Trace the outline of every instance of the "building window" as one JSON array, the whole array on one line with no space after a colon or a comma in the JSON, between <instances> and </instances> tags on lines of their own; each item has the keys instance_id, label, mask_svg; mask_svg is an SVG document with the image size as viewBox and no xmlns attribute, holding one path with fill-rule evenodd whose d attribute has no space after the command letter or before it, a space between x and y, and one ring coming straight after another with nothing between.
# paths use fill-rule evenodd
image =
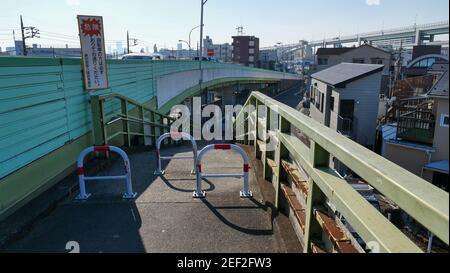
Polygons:
<instances>
[{"instance_id":1,"label":"building window","mask_svg":"<svg viewBox=\"0 0 450 273\"><path fill-rule=\"evenodd\" d=\"M320 92L316 87L315 92L315 105L316 109L319 109L320 107Z\"/></svg>"},{"instance_id":2,"label":"building window","mask_svg":"<svg viewBox=\"0 0 450 273\"><path fill-rule=\"evenodd\" d=\"M383 63L383 59L379 58L372 58L371 60L371 64L375 64L382 65Z\"/></svg>"},{"instance_id":3,"label":"building window","mask_svg":"<svg viewBox=\"0 0 450 273\"><path fill-rule=\"evenodd\" d=\"M255 41L249 41L249 45L250 47L254 47L255 45Z\"/></svg>"},{"instance_id":4,"label":"building window","mask_svg":"<svg viewBox=\"0 0 450 273\"><path fill-rule=\"evenodd\" d=\"M365 63L365 60L362 58L354 58L352 62L354 63L363 64Z\"/></svg>"},{"instance_id":5,"label":"building window","mask_svg":"<svg viewBox=\"0 0 450 273\"><path fill-rule=\"evenodd\" d=\"M254 56L249 56L249 62L254 62Z\"/></svg>"},{"instance_id":6,"label":"building window","mask_svg":"<svg viewBox=\"0 0 450 273\"><path fill-rule=\"evenodd\" d=\"M441 115L440 126L443 127L448 128L449 126L449 114L443 114Z\"/></svg>"},{"instance_id":7,"label":"building window","mask_svg":"<svg viewBox=\"0 0 450 273\"><path fill-rule=\"evenodd\" d=\"M254 54L255 52L256 51L252 48L249 49L249 54Z\"/></svg>"},{"instance_id":8,"label":"building window","mask_svg":"<svg viewBox=\"0 0 450 273\"><path fill-rule=\"evenodd\" d=\"M316 99L315 103L316 109L317 109L321 112L323 113L323 101L324 97L322 92L320 92L317 88L316 90Z\"/></svg>"},{"instance_id":9,"label":"building window","mask_svg":"<svg viewBox=\"0 0 450 273\"><path fill-rule=\"evenodd\" d=\"M330 98L330 110L333 111L334 111L335 98L332 96Z\"/></svg>"},{"instance_id":10,"label":"building window","mask_svg":"<svg viewBox=\"0 0 450 273\"><path fill-rule=\"evenodd\" d=\"M325 100L324 93L321 93L320 109L321 113L325 112L324 111L324 102Z\"/></svg>"},{"instance_id":11,"label":"building window","mask_svg":"<svg viewBox=\"0 0 450 273\"><path fill-rule=\"evenodd\" d=\"M319 58L318 61L318 65L328 65L328 58Z\"/></svg>"}]
</instances>

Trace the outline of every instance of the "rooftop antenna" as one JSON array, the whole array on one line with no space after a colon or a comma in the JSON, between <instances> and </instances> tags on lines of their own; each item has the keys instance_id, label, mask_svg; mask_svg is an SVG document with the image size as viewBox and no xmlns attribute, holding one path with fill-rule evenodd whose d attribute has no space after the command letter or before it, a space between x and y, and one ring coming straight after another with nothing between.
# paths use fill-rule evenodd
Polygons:
<instances>
[{"instance_id":1,"label":"rooftop antenna","mask_svg":"<svg viewBox=\"0 0 450 273\"><path fill-rule=\"evenodd\" d=\"M239 36L243 36L243 28L244 30L243 26L240 26L236 28L237 32L238 37Z\"/></svg>"}]
</instances>

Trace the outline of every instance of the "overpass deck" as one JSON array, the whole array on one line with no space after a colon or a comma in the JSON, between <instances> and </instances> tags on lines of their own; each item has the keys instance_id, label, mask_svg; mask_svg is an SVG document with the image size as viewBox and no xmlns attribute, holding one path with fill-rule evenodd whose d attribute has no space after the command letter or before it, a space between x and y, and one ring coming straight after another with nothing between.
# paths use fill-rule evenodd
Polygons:
<instances>
[{"instance_id":1,"label":"overpass deck","mask_svg":"<svg viewBox=\"0 0 450 273\"><path fill-rule=\"evenodd\" d=\"M265 199L252 166L250 170L250 187L254 195L251 199L240 199L239 192L242 188L242 180L235 178L217 178L204 181L203 186L207 193L206 199L192 199L192 193L195 187L195 177L189 174L192 167L190 160L172 160L167 164L167 172L164 176L158 177L152 174L156 168L155 151L140 151L129 153L133 178L133 186L138 195L136 201L124 201L120 198L124 190L124 184L119 181L87 182L87 189L92 195L91 199L82 203L74 201L75 194L61 202L47 217L40 220L31 228L29 233L7 247L6 252L68 252L65 245L70 241L75 241L79 244L81 253L141 252L212 253L236 252L241 253L263 253L286 252L286 248L273 221L274 208ZM206 154L203 165L207 172L235 172L243 168L239 155L228 150ZM123 164L118 160L108 168L100 172L99 175L119 175L123 170ZM185 155L189 154L190 146L183 146L162 149L162 153ZM293 230L283 231L284 236Z\"/></svg>"}]
</instances>

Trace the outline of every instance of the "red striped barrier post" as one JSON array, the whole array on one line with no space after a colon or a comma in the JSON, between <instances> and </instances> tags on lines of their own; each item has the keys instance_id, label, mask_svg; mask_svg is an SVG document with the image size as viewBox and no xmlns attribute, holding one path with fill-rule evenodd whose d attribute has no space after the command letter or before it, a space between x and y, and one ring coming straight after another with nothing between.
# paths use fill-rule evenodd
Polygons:
<instances>
[{"instance_id":1,"label":"red striped barrier post","mask_svg":"<svg viewBox=\"0 0 450 273\"><path fill-rule=\"evenodd\" d=\"M132 190L131 170L130 165L130 161L126 153L121 149L116 146L106 146L95 146L87 148L81 152L77 162L80 191L80 192L76 199L77 200L86 200L92 195L86 191L85 181L104 180L126 180L126 192L123 196L124 199L134 199L138 194ZM124 162L125 168L125 174L120 176L101 176L89 177L85 176L84 167L84 160L87 155L94 152L113 152L119 154L122 158Z\"/></svg>"},{"instance_id":2,"label":"red striped barrier post","mask_svg":"<svg viewBox=\"0 0 450 273\"><path fill-rule=\"evenodd\" d=\"M206 195L205 191L202 191L201 186L202 179L205 178L231 177L236 178L243 178L244 182L243 189L240 193L241 198L248 198L253 196L252 192L249 189L249 174L248 176L249 168L249 159L245 151L240 147L236 145L232 144L216 144L214 145L209 145L200 151L197 160L196 186L196 189L193 194L193 198L204 198ZM243 172L238 174L204 174L202 168L202 164L201 162L204 155L213 150L232 150L238 152L241 156L243 160Z\"/></svg>"},{"instance_id":3,"label":"red striped barrier post","mask_svg":"<svg viewBox=\"0 0 450 273\"><path fill-rule=\"evenodd\" d=\"M195 170L197 155L197 151L198 151L195 139L190 135L186 133L182 132L171 132L173 133L168 133L161 135L158 139L156 143L157 168L154 173L154 175L158 175L157 176L165 174L165 170L161 170L162 166L161 161L163 160L167 161L172 160L189 159L193 159L194 163L193 164L193 169L190 174L195 174ZM177 139L188 139L191 141L193 150L193 156L161 156L161 152L160 148L163 141L168 138Z\"/></svg>"}]
</instances>

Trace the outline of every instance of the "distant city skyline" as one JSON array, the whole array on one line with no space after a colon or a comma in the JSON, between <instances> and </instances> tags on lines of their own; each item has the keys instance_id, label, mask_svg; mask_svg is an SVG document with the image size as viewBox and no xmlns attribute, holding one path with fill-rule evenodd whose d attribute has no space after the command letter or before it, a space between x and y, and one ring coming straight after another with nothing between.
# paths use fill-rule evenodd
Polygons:
<instances>
[{"instance_id":1,"label":"distant city skyline","mask_svg":"<svg viewBox=\"0 0 450 273\"><path fill-rule=\"evenodd\" d=\"M317 40L325 38L377 30L441 21L448 21L449 0L339 0L282 0L278 1L260 0L248 0L244 1L234 0L209 0L205 7L205 29L204 36L208 35L217 43L231 43L231 36L236 35L238 26L244 26L244 34L260 36L262 47L271 46L279 42L292 43L301 40ZM161 48L177 49L179 39L187 40L190 29L199 24L199 0L175 0L157 1L131 0L125 5L121 2L101 0L96 1L80 0L44 0L37 2L18 3L11 0L3 0L0 16L0 47L4 48L14 46L12 33L15 29L16 40L21 40L19 15L23 14L25 26L35 26L41 30L41 38L27 40L28 45L36 43L46 46L65 46L74 47L78 45L76 18L76 14L89 14L100 15L104 17L107 46L115 50L119 41L126 48L126 31L129 30L132 37L139 39L139 46L132 48L136 51L149 48L153 49L154 44ZM196 48L199 34L197 29L192 35L192 48Z\"/></svg>"}]
</instances>

